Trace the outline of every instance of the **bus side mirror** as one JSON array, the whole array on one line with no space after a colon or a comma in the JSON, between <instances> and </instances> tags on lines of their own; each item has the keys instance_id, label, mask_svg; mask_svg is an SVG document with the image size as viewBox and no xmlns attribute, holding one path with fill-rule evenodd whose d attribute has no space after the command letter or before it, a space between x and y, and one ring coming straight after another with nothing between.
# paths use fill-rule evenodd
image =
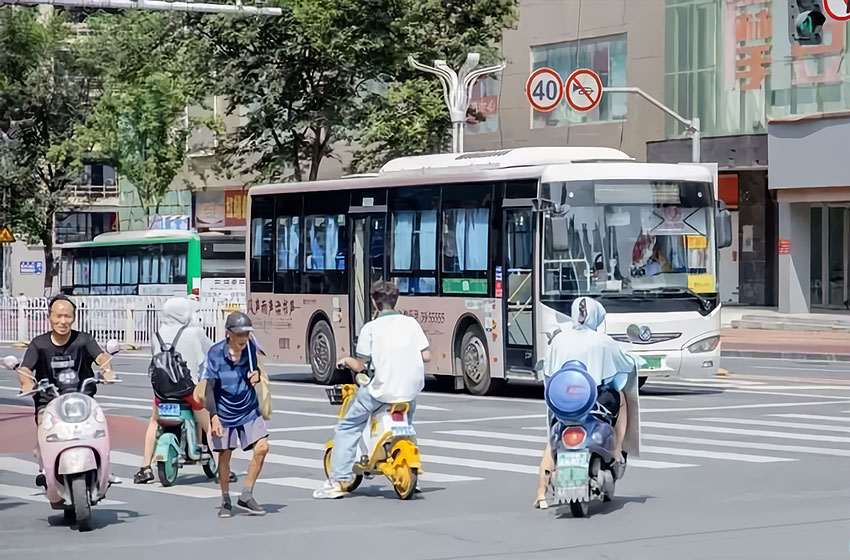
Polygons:
<instances>
[{"instance_id":1,"label":"bus side mirror","mask_svg":"<svg viewBox=\"0 0 850 560\"><path fill-rule=\"evenodd\" d=\"M569 244L568 221L566 215L560 215L554 214L550 216L552 232L552 247L555 251L562 252L569 250Z\"/></svg>"},{"instance_id":2,"label":"bus side mirror","mask_svg":"<svg viewBox=\"0 0 850 560\"><path fill-rule=\"evenodd\" d=\"M718 209L716 215L716 219L717 231L716 235L717 239L717 247L721 249L729 247L732 245L732 225L731 214L724 201L718 201Z\"/></svg>"}]
</instances>

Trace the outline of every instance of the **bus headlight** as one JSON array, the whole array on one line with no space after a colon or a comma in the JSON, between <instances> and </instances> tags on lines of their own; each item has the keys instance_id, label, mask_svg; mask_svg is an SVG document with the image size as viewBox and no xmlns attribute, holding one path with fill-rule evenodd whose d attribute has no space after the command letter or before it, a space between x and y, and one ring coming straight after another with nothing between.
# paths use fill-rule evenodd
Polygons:
<instances>
[{"instance_id":1,"label":"bus headlight","mask_svg":"<svg viewBox=\"0 0 850 560\"><path fill-rule=\"evenodd\" d=\"M703 353L710 352L716 349L718 345L720 340L720 336L714 336L702 340L688 346L689 352L694 353Z\"/></svg>"}]
</instances>

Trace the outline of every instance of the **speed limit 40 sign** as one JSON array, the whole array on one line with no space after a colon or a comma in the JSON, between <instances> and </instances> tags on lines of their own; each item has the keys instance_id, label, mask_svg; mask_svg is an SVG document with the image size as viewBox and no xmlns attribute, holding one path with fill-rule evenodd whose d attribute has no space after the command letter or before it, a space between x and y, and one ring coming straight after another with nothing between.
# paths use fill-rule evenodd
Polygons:
<instances>
[{"instance_id":1,"label":"speed limit 40 sign","mask_svg":"<svg viewBox=\"0 0 850 560\"><path fill-rule=\"evenodd\" d=\"M549 68L540 68L532 73L529 78L526 85L526 94L530 103L535 110L546 113L553 111L562 100L564 91L562 82L557 72Z\"/></svg>"}]
</instances>

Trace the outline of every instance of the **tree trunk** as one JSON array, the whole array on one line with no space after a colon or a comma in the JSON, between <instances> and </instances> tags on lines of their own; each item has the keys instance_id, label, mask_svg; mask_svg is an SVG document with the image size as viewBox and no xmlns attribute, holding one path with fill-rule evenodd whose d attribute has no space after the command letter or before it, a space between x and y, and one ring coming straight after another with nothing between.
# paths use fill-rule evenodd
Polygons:
<instances>
[{"instance_id":1,"label":"tree trunk","mask_svg":"<svg viewBox=\"0 0 850 560\"><path fill-rule=\"evenodd\" d=\"M53 291L53 281L56 272L53 251L54 244L53 239L53 228L49 227L40 237L43 247L44 261L44 279L43 290L45 296L50 296ZM47 220L52 226L52 217Z\"/></svg>"}]
</instances>

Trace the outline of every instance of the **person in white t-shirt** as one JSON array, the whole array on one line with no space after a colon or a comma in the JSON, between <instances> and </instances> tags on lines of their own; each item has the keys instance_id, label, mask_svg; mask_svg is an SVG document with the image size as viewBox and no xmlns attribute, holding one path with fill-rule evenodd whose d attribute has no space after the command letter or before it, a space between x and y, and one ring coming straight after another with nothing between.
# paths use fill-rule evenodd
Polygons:
<instances>
[{"instance_id":1,"label":"person in white t-shirt","mask_svg":"<svg viewBox=\"0 0 850 560\"><path fill-rule=\"evenodd\" d=\"M429 343L418 321L395 310L398 294L397 286L390 282L377 282L372 286L371 293L372 302L379 312L376 318L362 327L356 349L356 357L348 357L338 363L358 373L366 370L366 362L371 362L374 373L372 381L366 386L359 389L351 406L346 415L338 424L335 433L329 480L314 492L314 498L331 499L344 497L342 484L353 478L353 468L356 458L359 440L373 413L386 404L411 402L411 421L415 405L415 399L424 387L425 363L430 361Z\"/></svg>"}]
</instances>

